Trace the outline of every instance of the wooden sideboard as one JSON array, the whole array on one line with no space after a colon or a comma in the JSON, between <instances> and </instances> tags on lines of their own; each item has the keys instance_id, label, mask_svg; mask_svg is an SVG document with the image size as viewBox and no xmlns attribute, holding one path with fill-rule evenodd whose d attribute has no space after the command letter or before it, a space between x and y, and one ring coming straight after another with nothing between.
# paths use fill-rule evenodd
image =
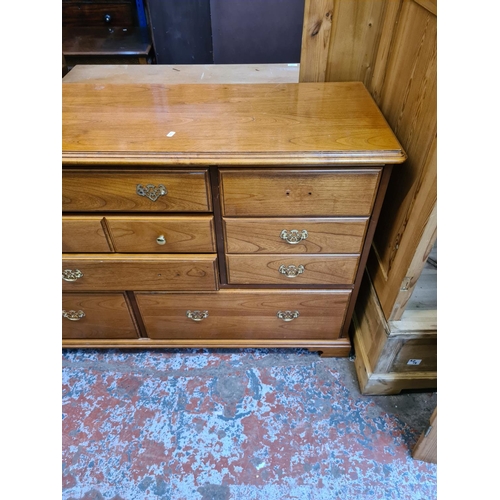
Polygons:
<instances>
[{"instance_id":1,"label":"wooden sideboard","mask_svg":"<svg viewBox=\"0 0 500 500\"><path fill-rule=\"evenodd\" d=\"M393 165L405 161L406 155L362 83L266 84L63 84L63 171L62 175L63 239L63 347L301 347L321 352L325 356L347 356L350 350L349 326L365 265Z\"/></svg>"}]
</instances>

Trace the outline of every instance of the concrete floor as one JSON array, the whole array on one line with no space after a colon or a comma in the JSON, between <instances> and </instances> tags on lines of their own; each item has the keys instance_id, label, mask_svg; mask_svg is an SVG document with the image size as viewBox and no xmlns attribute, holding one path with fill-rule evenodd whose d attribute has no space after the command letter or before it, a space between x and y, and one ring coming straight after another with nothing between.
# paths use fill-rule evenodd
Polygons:
<instances>
[{"instance_id":1,"label":"concrete floor","mask_svg":"<svg viewBox=\"0 0 500 500\"><path fill-rule=\"evenodd\" d=\"M122 350L76 350L63 350L63 500L287 500L318 500L383 499L432 500L437 497L436 466L411 459L411 450L436 406L436 392L412 393L389 396L364 396L360 395L353 363L347 359L323 358L305 350L256 349L211 351L201 350L128 351Z\"/></svg>"}]
</instances>

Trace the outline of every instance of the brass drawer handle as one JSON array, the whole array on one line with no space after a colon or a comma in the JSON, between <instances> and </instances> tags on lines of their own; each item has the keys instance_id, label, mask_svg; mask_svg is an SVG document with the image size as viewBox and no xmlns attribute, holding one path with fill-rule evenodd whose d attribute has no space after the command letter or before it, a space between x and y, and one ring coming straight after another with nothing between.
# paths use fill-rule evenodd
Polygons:
<instances>
[{"instance_id":1,"label":"brass drawer handle","mask_svg":"<svg viewBox=\"0 0 500 500\"><path fill-rule=\"evenodd\" d=\"M278 311L277 313L277 317L282 320L286 322L288 322L293 320L297 318L300 314L298 310L292 311L287 310L285 311Z\"/></svg>"},{"instance_id":2,"label":"brass drawer handle","mask_svg":"<svg viewBox=\"0 0 500 500\"><path fill-rule=\"evenodd\" d=\"M67 269L62 272L62 279L69 282L74 282L83 277L84 276L82 272L76 268L74 272L73 270Z\"/></svg>"},{"instance_id":3,"label":"brass drawer handle","mask_svg":"<svg viewBox=\"0 0 500 500\"><path fill-rule=\"evenodd\" d=\"M71 321L78 321L84 317L85 317L85 313L81 310L75 311L76 310L72 310L66 311L67 310L62 310L62 316L67 319Z\"/></svg>"},{"instance_id":4,"label":"brass drawer handle","mask_svg":"<svg viewBox=\"0 0 500 500\"><path fill-rule=\"evenodd\" d=\"M297 230L293 229L288 232L287 230L282 230L280 234L280 238L284 240L288 243L294 245L299 243L304 240L308 238L308 233L305 229L300 232Z\"/></svg>"},{"instance_id":5,"label":"brass drawer handle","mask_svg":"<svg viewBox=\"0 0 500 500\"><path fill-rule=\"evenodd\" d=\"M167 195L167 190L164 185L160 184L157 188L155 185L149 184L145 186L138 184L136 187L136 193L140 196L144 196L148 198L154 202L161 196Z\"/></svg>"},{"instance_id":6,"label":"brass drawer handle","mask_svg":"<svg viewBox=\"0 0 500 500\"><path fill-rule=\"evenodd\" d=\"M278 270L279 272L289 278L294 278L303 273L305 269L303 265L296 266L294 265L284 266L286 265L281 265Z\"/></svg>"},{"instance_id":7,"label":"brass drawer handle","mask_svg":"<svg viewBox=\"0 0 500 500\"><path fill-rule=\"evenodd\" d=\"M160 236L156 238L156 240L157 244L161 245L165 245L166 241L165 237L164 235L160 235Z\"/></svg>"},{"instance_id":8,"label":"brass drawer handle","mask_svg":"<svg viewBox=\"0 0 500 500\"><path fill-rule=\"evenodd\" d=\"M208 311L201 311L197 310L193 311L188 310L187 312L186 310L186 316L194 321L201 321L209 316Z\"/></svg>"}]
</instances>

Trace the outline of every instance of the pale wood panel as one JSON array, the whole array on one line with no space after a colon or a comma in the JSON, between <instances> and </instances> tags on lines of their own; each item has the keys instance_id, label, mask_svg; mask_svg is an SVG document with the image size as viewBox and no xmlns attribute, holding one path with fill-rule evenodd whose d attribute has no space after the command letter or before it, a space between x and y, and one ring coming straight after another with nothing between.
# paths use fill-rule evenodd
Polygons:
<instances>
[{"instance_id":1,"label":"pale wood panel","mask_svg":"<svg viewBox=\"0 0 500 500\"><path fill-rule=\"evenodd\" d=\"M261 83L299 83L299 64L223 64L185 65L164 65L158 64L141 67L137 65L77 65L63 78L63 83L135 83L158 84L166 83L170 84L191 83L205 84L210 83L214 84Z\"/></svg>"},{"instance_id":2,"label":"pale wood panel","mask_svg":"<svg viewBox=\"0 0 500 500\"><path fill-rule=\"evenodd\" d=\"M400 336L398 340L401 345L391 349L391 353L394 354L391 365L387 370L387 372L407 373L419 371L432 372L437 372L437 340L435 335L433 336L415 336L412 338L407 338Z\"/></svg>"},{"instance_id":3,"label":"pale wood panel","mask_svg":"<svg viewBox=\"0 0 500 500\"><path fill-rule=\"evenodd\" d=\"M240 165L312 164L332 162L355 164L401 163L405 158L404 152L365 87L359 82L321 84L199 85L121 84L63 84L63 161L67 164L101 165L105 162L126 165L196 164Z\"/></svg>"},{"instance_id":4,"label":"pale wood panel","mask_svg":"<svg viewBox=\"0 0 500 500\"><path fill-rule=\"evenodd\" d=\"M312 291L302 292L279 290L244 291L240 290L223 290L215 293L157 294L136 293L137 300L148 336L154 339L224 339L229 337L233 339L316 339L333 340L338 338L344 319L347 303L351 292L347 290L337 291ZM187 311L207 311L208 317L199 321L194 321L186 316ZM299 316L289 321L284 321L276 316L279 311L298 311Z\"/></svg>"},{"instance_id":5,"label":"pale wood panel","mask_svg":"<svg viewBox=\"0 0 500 500\"><path fill-rule=\"evenodd\" d=\"M362 1L336 1L333 15L328 62L326 73L326 81L361 81L367 86L372 75L378 44L380 39L387 0L364 0Z\"/></svg>"},{"instance_id":6,"label":"pale wood panel","mask_svg":"<svg viewBox=\"0 0 500 500\"><path fill-rule=\"evenodd\" d=\"M231 254L226 257L229 284L267 284L290 285L307 285L311 284L328 285L349 285L353 284L359 260L359 255L321 255L299 254L293 256L285 255L243 255ZM302 265L305 271L293 278L279 272L282 265L286 267L293 266L297 267Z\"/></svg>"},{"instance_id":7,"label":"pale wood panel","mask_svg":"<svg viewBox=\"0 0 500 500\"><path fill-rule=\"evenodd\" d=\"M137 211L160 212L164 211L191 212L209 211L211 204L209 193L209 185L206 170L198 171L177 171L173 170L153 171L119 171L63 170L62 183L62 203L63 211ZM136 189L139 185L143 187L151 185L157 188L163 186L167 192L154 200L138 194Z\"/></svg>"},{"instance_id":8,"label":"pale wood panel","mask_svg":"<svg viewBox=\"0 0 500 500\"><path fill-rule=\"evenodd\" d=\"M326 73L328 62L328 53L329 49L332 24L332 19L334 7L334 0L305 0L304 20L302 36L301 59L299 79L302 82L322 82L326 80Z\"/></svg>"},{"instance_id":9,"label":"pale wood panel","mask_svg":"<svg viewBox=\"0 0 500 500\"><path fill-rule=\"evenodd\" d=\"M434 15L437 16L437 0L414 0L415 2L426 9Z\"/></svg>"},{"instance_id":10,"label":"pale wood panel","mask_svg":"<svg viewBox=\"0 0 500 500\"><path fill-rule=\"evenodd\" d=\"M69 269L73 271L77 269L84 275L75 281L68 282L63 280L63 291L133 290L216 290L216 254L185 254L181 256L165 255L153 255L89 254L63 254L63 270Z\"/></svg>"},{"instance_id":11,"label":"pale wood panel","mask_svg":"<svg viewBox=\"0 0 500 500\"><path fill-rule=\"evenodd\" d=\"M431 463L437 463L437 407L432 414L429 423L430 424L428 428L419 438L412 451L412 457L413 459Z\"/></svg>"},{"instance_id":12,"label":"pale wood panel","mask_svg":"<svg viewBox=\"0 0 500 500\"><path fill-rule=\"evenodd\" d=\"M134 324L129 306L124 294L74 293L63 293L62 300L62 311L83 311L85 316L78 320L70 320L62 317L62 333L63 339L131 339L138 338L138 333Z\"/></svg>"},{"instance_id":13,"label":"pale wood panel","mask_svg":"<svg viewBox=\"0 0 500 500\"><path fill-rule=\"evenodd\" d=\"M102 216L89 216L85 217L73 216L63 216L62 221L62 252L94 252L103 253L112 251L105 233Z\"/></svg>"},{"instance_id":14,"label":"pale wood panel","mask_svg":"<svg viewBox=\"0 0 500 500\"><path fill-rule=\"evenodd\" d=\"M412 327L425 326L422 317L419 323L414 325L400 321L392 322L387 322L375 291L369 279L369 275L365 273L356 305L356 309L353 318L353 336L356 355L355 366L362 394L396 394L405 389L437 388L437 335L436 328L425 330ZM412 359L421 360L416 364L412 362L408 363Z\"/></svg>"},{"instance_id":15,"label":"pale wood panel","mask_svg":"<svg viewBox=\"0 0 500 500\"><path fill-rule=\"evenodd\" d=\"M416 249L412 260L404 278L404 284L400 289L395 301L389 320L396 321L401 319L406 312L417 286L422 286L422 274L426 265L427 259L432 250L437 238L437 204L436 204L428 220ZM429 286L425 287L429 295L429 299L425 301L426 309L433 309L435 312L437 308L436 298L437 284L437 273L435 268L432 274L433 279L429 281Z\"/></svg>"},{"instance_id":16,"label":"pale wood panel","mask_svg":"<svg viewBox=\"0 0 500 500\"><path fill-rule=\"evenodd\" d=\"M372 77L367 86L376 103L379 104L381 94L386 75L387 64L392 45L393 39L401 9L403 0L387 0L379 42L376 54L375 65Z\"/></svg>"},{"instance_id":17,"label":"pale wood panel","mask_svg":"<svg viewBox=\"0 0 500 500\"><path fill-rule=\"evenodd\" d=\"M298 170L228 170L220 171L221 181L222 213L226 216L271 216L275 215L300 216L357 216L370 215L373 205L379 180L381 169L339 170L304 171Z\"/></svg>"},{"instance_id":18,"label":"pale wood panel","mask_svg":"<svg viewBox=\"0 0 500 500\"><path fill-rule=\"evenodd\" d=\"M383 84L378 101L382 111L407 152L408 159L403 168L394 170L374 239L374 248L368 265L386 317L390 317L400 289L404 281L418 246L430 247L432 243L432 230L430 238L422 243L422 239L436 203L437 193L437 144L436 133L437 111L436 87L437 61L437 20L434 15L411 0L402 3L387 61L378 60L374 72L384 72Z\"/></svg>"},{"instance_id":19,"label":"pale wood panel","mask_svg":"<svg viewBox=\"0 0 500 500\"><path fill-rule=\"evenodd\" d=\"M119 252L166 253L177 253L181 252L190 253L208 253L215 252L215 234L213 216L172 216L168 217L154 216L138 216L134 217L118 216L107 216L106 220L111 233L115 250ZM158 244L157 239L163 235L164 244Z\"/></svg>"},{"instance_id":20,"label":"pale wood panel","mask_svg":"<svg viewBox=\"0 0 500 500\"><path fill-rule=\"evenodd\" d=\"M270 218L223 218L226 252L231 253L360 253L362 248L369 218ZM302 231L307 231L306 238L297 243L289 243L280 237L283 230L287 231L289 236L294 229L302 236Z\"/></svg>"}]
</instances>

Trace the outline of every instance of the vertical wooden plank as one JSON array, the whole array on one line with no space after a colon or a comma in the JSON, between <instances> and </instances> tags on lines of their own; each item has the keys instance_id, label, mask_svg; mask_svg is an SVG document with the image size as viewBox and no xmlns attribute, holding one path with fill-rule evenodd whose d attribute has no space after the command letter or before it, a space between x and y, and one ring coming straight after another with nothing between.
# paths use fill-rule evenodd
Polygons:
<instances>
[{"instance_id":1,"label":"vertical wooden plank","mask_svg":"<svg viewBox=\"0 0 500 500\"><path fill-rule=\"evenodd\" d=\"M404 283L400 288L391 312L390 321L396 321L400 320L405 310L405 307L410 299L430 253L437 238L437 205L436 203L428 220L416 249L412 260L405 274Z\"/></svg>"},{"instance_id":2,"label":"vertical wooden plank","mask_svg":"<svg viewBox=\"0 0 500 500\"><path fill-rule=\"evenodd\" d=\"M381 35L374 64L374 67L371 80L368 82L367 87L376 103L379 104L381 93L385 79L390 51L392 45L395 29L397 25L402 5L402 0L391 0L387 2L381 31Z\"/></svg>"},{"instance_id":3,"label":"vertical wooden plank","mask_svg":"<svg viewBox=\"0 0 500 500\"><path fill-rule=\"evenodd\" d=\"M328 61L330 42L330 37L334 4L334 0L305 0L301 55L300 60L300 65L299 82L325 82Z\"/></svg>"},{"instance_id":4,"label":"vertical wooden plank","mask_svg":"<svg viewBox=\"0 0 500 500\"><path fill-rule=\"evenodd\" d=\"M378 104L408 155L408 160L399 168L394 170L373 244L374 248L369 260L369 271L386 317L390 317L401 286L421 239L437 199L437 47L437 18L412 0L404 0L389 56Z\"/></svg>"},{"instance_id":5,"label":"vertical wooden plank","mask_svg":"<svg viewBox=\"0 0 500 500\"><path fill-rule=\"evenodd\" d=\"M366 86L371 78L382 30L387 0L365 0L361 1L341 0L336 0L333 13L329 53L326 74L326 81L362 81Z\"/></svg>"},{"instance_id":6,"label":"vertical wooden plank","mask_svg":"<svg viewBox=\"0 0 500 500\"><path fill-rule=\"evenodd\" d=\"M157 64L208 64L213 63L212 46L212 35L210 13L210 0L148 0L147 4Z\"/></svg>"},{"instance_id":7,"label":"vertical wooden plank","mask_svg":"<svg viewBox=\"0 0 500 500\"><path fill-rule=\"evenodd\" d=\"M248 64L299 63L300 59L304 8L304 0L210 0L211 11L214 64Z\"/></svg>"},{"instance_id":8,"label":"vertical wooden plank","mask_svg":"<svg viewBox=\"0 0 500 500\"><path fill-rule=\"evenodd\" d=\"M430 426L420 437L412 451L412 459L433 463L437 463L437 407L430 418Z\"/></svg>"}]
</instances>

